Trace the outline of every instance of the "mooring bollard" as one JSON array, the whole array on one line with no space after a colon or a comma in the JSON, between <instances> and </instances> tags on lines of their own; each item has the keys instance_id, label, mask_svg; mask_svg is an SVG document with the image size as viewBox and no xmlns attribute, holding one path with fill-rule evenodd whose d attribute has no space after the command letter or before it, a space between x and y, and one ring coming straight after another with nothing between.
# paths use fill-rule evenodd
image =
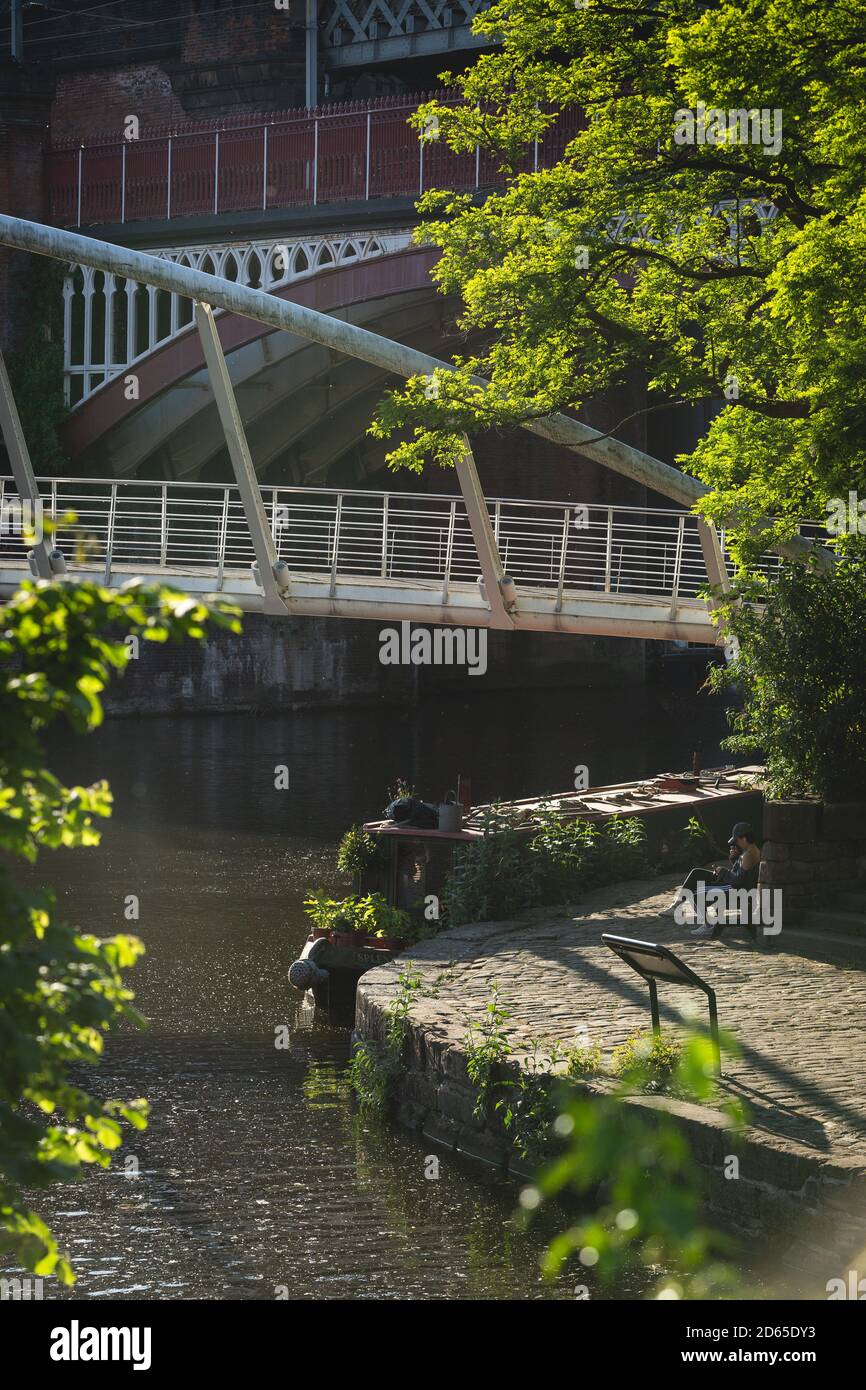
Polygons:
<instances>
[{"instance_id":1,"label":"mooring bollard","mask_svg":"<svg viewBox=\"0 0 866 1390\"><path fill-rule=\"evenodd\" d=\"M317 963L316 957L321 955L327 948L325 939L319 939L307 945L303 955L290 966L288 974L289 983L301 992L329 983L329 972Z\"/></svg>"},{"instance_id":2,"label":"mooring bollard","mask_svg":"<svg viewBox=\"0 0 866 1390\"><path fill-rule=\"evenodd\" d=\"M288 974L289 983L302 993L316 985L321 985L327 983L329 978L328 971L318 965L312 960L308 958L300 958L290 966Z\"/></svg>"}]
</instances>

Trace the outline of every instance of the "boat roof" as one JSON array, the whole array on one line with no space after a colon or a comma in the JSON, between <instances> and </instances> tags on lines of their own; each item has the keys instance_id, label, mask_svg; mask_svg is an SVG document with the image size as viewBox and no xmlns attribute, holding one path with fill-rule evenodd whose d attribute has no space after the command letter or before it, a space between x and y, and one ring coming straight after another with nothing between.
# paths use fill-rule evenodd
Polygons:
<instances>
[{"instance_id":1,"label":"boat roof","mask_svg":"<svg viewBox=\"0 0 866 1390\"><path fill-rule=\"evenodd\" d=\"M474 806L465 814L461 831L445 831L412 827L382 819L365 823L364 830L370 834L426 840L470 841L483 837L489 816L501 816L517 828L531 829L538 825L540 812L556 811L566 819L582 818L593 823L618 815L623 817L642 816L667 808L698 809L708 804L749 795L759 789L766 769L761 765L752 764L741 767L729 766L702 770L698 779L686 781L693 774L663 773L636 781L603 785L580 792L572 791Z\"/></svg>"}]
</instances>

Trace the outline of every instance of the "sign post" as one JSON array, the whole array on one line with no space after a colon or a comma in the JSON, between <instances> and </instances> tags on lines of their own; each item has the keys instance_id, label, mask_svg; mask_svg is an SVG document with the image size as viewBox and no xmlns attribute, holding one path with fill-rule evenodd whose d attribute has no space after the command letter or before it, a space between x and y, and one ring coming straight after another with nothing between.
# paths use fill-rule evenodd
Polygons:
<instances>
[{"instance_id":1,"label":"sign post","mask_svg":"<svg viewBox=\"0 0 866 1390\"><path fill-rule=\"evenodd\" d=\"M657 986L659 980L699 989L708 997L710 1032L714 1052L717 1076L721 1076L721 1059L716 998L715 991L671 951L662 945L606 933L602 935L602 942L616 954L647 982L649 988L653 1033L658 1038L661 1034Z\"/></svg>"}]
</instances>

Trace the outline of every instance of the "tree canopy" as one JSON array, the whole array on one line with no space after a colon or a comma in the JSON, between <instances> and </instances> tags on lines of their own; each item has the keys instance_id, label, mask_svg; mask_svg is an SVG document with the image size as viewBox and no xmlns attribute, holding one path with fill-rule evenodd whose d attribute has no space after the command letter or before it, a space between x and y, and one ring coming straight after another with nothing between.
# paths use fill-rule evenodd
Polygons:
<instances>
[{"instance_id":1,"label":"tree canopy","mask_svg":"<svg viewBox=\"0 0 866 1390\"><path fill-rule=\"evenodd\" d=\"M748 554L747 532L761 517L776 516L773 539L786 539L803 516L823 517L826 500L866 486L866 325L862 314L866 293L866 9L862 0L791 5L785 0L628 0L501 0L476 18L474 28L501 45L450 82L458 102L429 102L414 117L423 138L441 139L456 151L492 151L505 175L505 186L485 197L439 189L423 196L420 236L442 250L434 273L441 289L463 299L461 327L471 344L453 373L413 379L384 399L372 428L381 438L409 425L409 436L388 456L392 466L422 467L426 460L453 463L461 431L511 425L558 410L579 410L636 376L646 383L646 409L706 402L712 419L695 450L677 461L712 489L699 508L715 519L735 517L734 536ZM571 106L584 112L584 124L553 167L534 170L526 152L535 140L554 139L558 113ZM473 375L489 378L493 390L479 389Z\"/></svg>"}]
</instances>

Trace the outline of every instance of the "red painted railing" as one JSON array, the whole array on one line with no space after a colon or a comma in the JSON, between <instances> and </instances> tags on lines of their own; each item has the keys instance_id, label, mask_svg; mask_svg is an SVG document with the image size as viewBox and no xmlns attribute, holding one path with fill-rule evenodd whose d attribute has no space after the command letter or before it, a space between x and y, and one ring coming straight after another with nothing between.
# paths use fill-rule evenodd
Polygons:
<instances>
[{"instance_id":1,"label":"red painted railing","mask_svg":"<svg viewBox=\"0 0 866 1390\"><path fill-rule=\"evenodd\" d=\"M494 159L482 151L458 156L439 140L422 140L407 123L408 116L426 97L322 107L299 114L284 112L204 124L161 131L136 141L57 146L46 154L50 221L60 225L83 225L216 214L415 195L434 187L468 190L493 187L501 181ZM562 113L553 127L526 152L525 169L554 164L584 121L574 107Z\"/></svg>"}]
</instances>

